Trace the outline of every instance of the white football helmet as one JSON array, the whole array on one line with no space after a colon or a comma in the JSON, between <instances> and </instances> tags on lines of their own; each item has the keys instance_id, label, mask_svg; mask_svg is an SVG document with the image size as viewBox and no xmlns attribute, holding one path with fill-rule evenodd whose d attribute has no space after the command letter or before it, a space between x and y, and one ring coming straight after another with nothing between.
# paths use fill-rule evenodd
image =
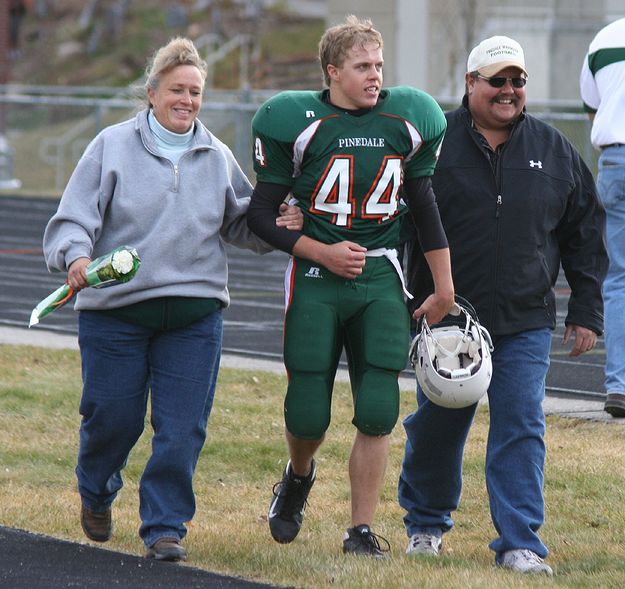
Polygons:
<instances>
[{"instance_id":1,"label":"white football helmet","mask_svg":"<svg viewBox=\"0 0 625 589\"><path fill-rule=\"evenodd\" d=\"M465 319L463 328L459 325L443 325L431 328L423 317L419 332L412 342L409 354L418 382L426 396L435 404L448 408L460 408L467 407L477 402L486 394L492 375L492 364L491 353L493 349L491 338L487 330L479 324L478 318L470 304L464 300L464 304L456 302L450 314Z\"/></svg>"}]
</instances>

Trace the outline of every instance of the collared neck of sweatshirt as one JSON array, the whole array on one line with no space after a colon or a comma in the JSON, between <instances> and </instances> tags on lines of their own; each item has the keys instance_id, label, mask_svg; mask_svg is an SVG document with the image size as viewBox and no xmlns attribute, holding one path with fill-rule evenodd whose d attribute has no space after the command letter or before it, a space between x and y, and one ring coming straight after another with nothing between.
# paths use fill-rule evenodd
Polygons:
<instances>
[{"instance_id":1,"label":"collared neck of sweatshirt","mask_svg":"<svg viewBox=\"0 0 625 589\"><path fill-rule=\"evenodd\" d=\"M195 122L187 132L182 134L171 132L159 123L151 109L148 114L148 125L154 137L157 149L161 155L169 159L175 164L177 164L182 154L192 147L194 138Z\"/></svg>"}]
</instances>

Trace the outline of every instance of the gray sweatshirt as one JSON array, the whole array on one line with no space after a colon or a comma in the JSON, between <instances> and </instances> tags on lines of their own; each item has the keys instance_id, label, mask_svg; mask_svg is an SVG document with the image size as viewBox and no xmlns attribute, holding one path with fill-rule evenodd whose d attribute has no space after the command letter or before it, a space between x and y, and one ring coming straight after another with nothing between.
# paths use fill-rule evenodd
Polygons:
<instances>
[{"instance_id":1,"label":"gray sweatshirt","mask_svg":"<svg viewBox=\"0 0 625 589\"><path fill-rule=\"evenodd\" d=\"M137 114L135 118L104 129L90 143L77 165L62 196L58 209L47 225L43 240L44 255L49 271L66 271L71 263L80 257L96 258L122 245L135 247L141 259L141 266L132 281L109 288L87 288L77 294L75 309L111 309L158 297L168 296L214 298L229 304L227 285L228 271L224 241L260 253L271 251L269 246L248 230L245 217L253 188L229 149L197 120L192 147L182 155L177 165L157 154L157 147L148 125L147 110Z\"/></svg>"}]
</instances>

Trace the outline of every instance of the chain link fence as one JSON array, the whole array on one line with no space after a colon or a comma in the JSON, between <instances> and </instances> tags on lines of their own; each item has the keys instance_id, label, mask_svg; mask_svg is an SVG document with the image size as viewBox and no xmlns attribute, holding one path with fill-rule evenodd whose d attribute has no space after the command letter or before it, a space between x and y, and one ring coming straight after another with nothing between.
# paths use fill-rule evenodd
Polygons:
<instances>
[{"instance_id":1,"label":"chain link fence","mask_svg":"<svg viewBox=\"0 0 625 589\"><path fill-rule=\"evenodd\" d=\"M132 117L142 106L139 100L132 98L130 90L115 88L18 87L7 85L0 88L0 105L6 122L5 135L9 152L4 155L4 166L12 168L7 172L20 182L21 188L10 187L12 193L53 196L60 195L77 162L89 141L104 127ZM250 134L251 119L258 108L274 91L246 91L242 92L208 91L199 117L205 125L231 148L243 169L253 181L252 154ZM591 169L595 172L597 156L589 142L590 124L585 114L571 104L562 101L541 104L528 102L528 111L558 128L578 149ZM456 108L459 101L440 97L439 102L445 110Z\"/></svg>"}]
</instances>

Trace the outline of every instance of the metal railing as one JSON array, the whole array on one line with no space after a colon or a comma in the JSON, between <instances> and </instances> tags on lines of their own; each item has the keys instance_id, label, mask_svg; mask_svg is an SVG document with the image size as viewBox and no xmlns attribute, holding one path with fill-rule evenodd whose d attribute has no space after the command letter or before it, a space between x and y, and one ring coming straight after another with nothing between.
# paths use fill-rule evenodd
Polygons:
<instances>
[{"instance_id":1,"label":"metal railing","mask_svg":"<svg viewBox=\"0 0 625 589\"><path fill-rule=\"evenodd\" d=\"M7 84L0 86L0 108L4 109L6 125L5 136L9 146L14 174L21 184L22 193L60 195L75 165L87 144L104 127L131 117L141 106L135 88L40 86ZM250 133L251 120L258 107L277 90L220 91L207 89L200 118L208 128L230 146L243 169L252 179L253 175ZM597 156L590 143L590 121L573 100L544 103L528 103L528 111L561 130L577 148L594 173ZM445 97L438 100L445 109L455 108L460 101Z\"/></svg>"}]
</instances>

